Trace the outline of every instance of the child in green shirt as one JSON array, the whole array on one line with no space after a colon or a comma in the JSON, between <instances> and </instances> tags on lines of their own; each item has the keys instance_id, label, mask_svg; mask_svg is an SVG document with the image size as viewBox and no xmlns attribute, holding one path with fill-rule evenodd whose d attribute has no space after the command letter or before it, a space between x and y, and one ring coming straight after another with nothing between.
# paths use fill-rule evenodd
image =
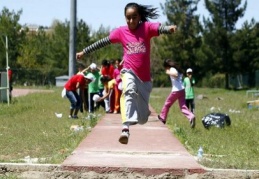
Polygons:
<instances>
[{"instance_id":1,"label":"child in green shirt","mask_svg":"<svg viewBox=\"0 0 259 179\"><path fill-rule=\"evenodd\" d=\"M193 86L195 85L195 80L192 76L192 72L193 72L191 68L188 68L186 72L187 76L184 79L185 95L186 103L186 107L187 105L188 109L190 109L193 114L194 112L195 106L194 99L195 95L194 94L194 90Z\"/></svg>"}]
</instances>

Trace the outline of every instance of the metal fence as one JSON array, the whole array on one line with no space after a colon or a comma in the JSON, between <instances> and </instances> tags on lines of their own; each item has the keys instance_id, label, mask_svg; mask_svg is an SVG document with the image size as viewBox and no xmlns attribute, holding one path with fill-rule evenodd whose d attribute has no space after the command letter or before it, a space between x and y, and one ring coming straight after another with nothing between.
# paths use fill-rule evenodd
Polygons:
<instances>
[{"instance_id":1,"label":"metal fence","mask_svg":"<svg viewBox=\"0 0 259 179\"><path fill-rule=\"evenodd\" d=\"M247 73L235 75L229 75L229 83L230 87L235 89L250 88L259 88L259 70L255 71L257 72L251 73Z\"/></svg>"}]
</instances>

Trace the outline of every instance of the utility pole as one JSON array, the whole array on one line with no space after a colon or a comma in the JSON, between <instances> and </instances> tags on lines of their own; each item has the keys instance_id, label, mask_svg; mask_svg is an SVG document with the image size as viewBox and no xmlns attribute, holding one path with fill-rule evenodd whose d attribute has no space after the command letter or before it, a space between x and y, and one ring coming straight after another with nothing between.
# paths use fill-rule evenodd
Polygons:
<instances>
[{"instance_id":1,"label":"utility pole","mask_svg":"<svg viewBox=\"0 0 259 179\"><path fill-rule=\"evenodd\" d=\"M77 12L77 0L71 0L70 13L70 28L69 45L69 77L73 76L75 73L76 68L75 64L76 58L76 51L75 47L76 41L76 24L77 20L76 16Z\"/></svg>"},{"instance_id":2,"label":"utility pole","mask_svg":"<svg viewBox=\"0 0 259 179\"><path fill-rule=\"evenodd\" d=\"M9 82L9 76L8 71L9 63L9 59L8 52L9 54L8 49L8 38L6 35L6 67L7 81L7 97L8 107L10 103L10 96L9 89L10 91L9 87L10 89Z\"/></svg>"},{"instance_id":3,"label":"utility pole","mask_svg":"<svg viewBox=\"0 0 259 179\"><path fill-rule=\"evenodd\" d=\"M9 107L10 102L10 98L8 97L10 97L9 88L10 87L9 84L9 80L8 69L9 65L8 62L9 64L8 49L8 38L6 34L5 37L5 43L1 36L1 33L0 35L0 39L3 43L4 47L5 45L6 55L6 87L1 87L2 83L0 84L0 96L2 96L2 97L5 96L4 92L1 91L2 90L6 90L7 102ZM0 98L0 100L1 99L3 98ZM1 82L1 78L0 80Z\"/></svg>"}]
</instances>

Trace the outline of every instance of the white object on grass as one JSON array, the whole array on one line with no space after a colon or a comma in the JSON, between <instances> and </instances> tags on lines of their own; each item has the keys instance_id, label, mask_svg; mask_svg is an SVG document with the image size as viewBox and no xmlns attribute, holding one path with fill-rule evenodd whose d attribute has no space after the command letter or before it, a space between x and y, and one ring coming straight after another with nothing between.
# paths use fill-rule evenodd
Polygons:
<instances>
[{"instance_id":1,"label":"white object on grass","mask_svg":"<svg viewBox=\"0 0 259 179\"><path fill-rule=\"evenodd\" d=\"M84 127L82 126L77 125L73 125L70 127L70 131L71 130L75 132L83 131L84 129Z\"/></svg>"},{"instance_id":2,"label":"white object on grass","mask_svg":"<svg viewBox=\"0 0 259 179\"><path fill-rule=\"evenodd\" d=\"M62 118L62 113L57 113L55 112L56 117L58 118Z\"/></svg>"},{"instance_id":3,"label":"white object on grass","mask_svg":"<svg viewBox=\"0 0 259 179\"><path fill-rule=\"evenodd\" d=\"M197 156L198 156L198 160L201 160L203 156L203 149L200 145L200 148L199 148Z\"/></svg>"}]
</instances>

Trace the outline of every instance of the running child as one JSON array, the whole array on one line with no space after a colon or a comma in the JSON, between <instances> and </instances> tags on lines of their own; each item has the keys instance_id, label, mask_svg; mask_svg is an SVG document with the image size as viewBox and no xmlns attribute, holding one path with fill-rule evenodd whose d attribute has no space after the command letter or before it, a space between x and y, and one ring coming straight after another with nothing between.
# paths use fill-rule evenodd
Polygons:
<instances>
[{"instance_id":1,"label":"running child","mask_svg":"<svg viewBox=\"0 0 259 179\"><path fill-rule=\"evenodd\" d=\"M188 109L185 103L185 90L183 85L182 78L183 74L181 69L180 68L177 63L170 59L168 59L164 61L164 66L166 74L169 75L172 83L172 90L168 97L167 98L161 111L160 115L158 115L158 119L165 124L167 119L168 113L171 106L178 100L180 110L188 119L190 123L191 128L194 128L195 126L195 117L193 113Z\"/></svg>"}]
</instances>

